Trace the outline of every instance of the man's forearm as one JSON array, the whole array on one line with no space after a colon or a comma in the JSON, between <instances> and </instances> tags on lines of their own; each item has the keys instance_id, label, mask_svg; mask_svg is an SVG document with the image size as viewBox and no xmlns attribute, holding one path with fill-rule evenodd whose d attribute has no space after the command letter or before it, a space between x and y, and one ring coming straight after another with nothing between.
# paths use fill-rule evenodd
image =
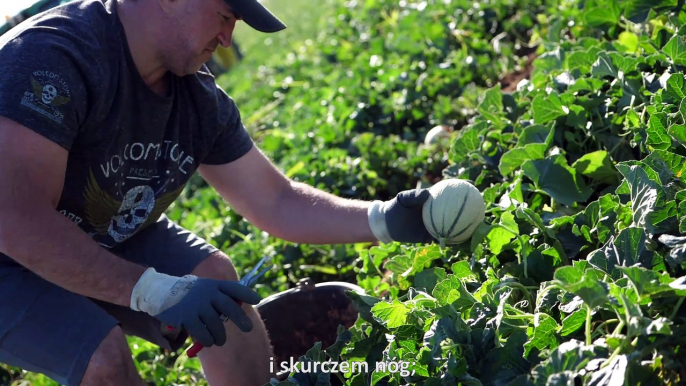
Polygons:
<instances>
[{"instance_id":1,"label":"man's forearm","mask_svg":"<svg viewBox=\"0 0 686 386\"><path fill-rule=\"evenodd\" d=\"M362 242L373 242L377 240L370 228L367 213L371 202L341 198L303 183L292 182L292 187L282 198L273 218L277 222L273 225L276 230L274 236L293 242L312 244L338 244Z\"/></svg>"},{"instance_id":2,"label":"man's forearm","mask_svg":"<svg viewBox=\"0 0 686 386\"><path fill-rule=\"evenodd\" d=\"M48 281L73 292L97 299L129 307L132 289L144 271L144 267L120 258L103 248L69 220L55 210L21 208L21 210L4 211L1 217L0 251Z\"/></svg>"}]
</instances>

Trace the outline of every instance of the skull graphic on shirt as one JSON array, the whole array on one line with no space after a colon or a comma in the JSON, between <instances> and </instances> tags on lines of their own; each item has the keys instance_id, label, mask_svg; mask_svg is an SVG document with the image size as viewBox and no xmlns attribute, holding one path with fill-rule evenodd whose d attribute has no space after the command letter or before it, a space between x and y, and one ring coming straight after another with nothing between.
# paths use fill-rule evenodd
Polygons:
<instances>
[{"instance_id":1,"label":"skull graphic on shirt","mask_svg":"<svg viewBox=\"0 0 686 386\"><path fill-rule=\"evenodd\" d=\"M121 242L129 237L147 220L155 205L155 193L151 187L144 185L142 186L137 186L127 192L118 211L117 215L113 216L109 227L108 232L116 242Z\"/></svg>"}]
</instances>

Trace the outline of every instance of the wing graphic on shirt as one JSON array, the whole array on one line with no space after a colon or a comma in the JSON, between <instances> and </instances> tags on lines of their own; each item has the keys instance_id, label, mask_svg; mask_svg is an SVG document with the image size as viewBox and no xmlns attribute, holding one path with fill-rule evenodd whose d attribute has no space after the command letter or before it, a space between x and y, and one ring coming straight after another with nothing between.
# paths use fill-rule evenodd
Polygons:
<instances>
[{"instance_id":1,"label":"wing graphic on shirt","mask_svg":"<svg viewBox=\"0 0 686 386\"><path fill-rule=\"evenodd\" d=\"M42 101L42 94L44 90L44 86L42 85L31 76L31 82L33 91L35 95L38 99ZM65 104L69 102L70 98L65 97L58 94L57 93L49 104L53 106L60 106Z\"/></svg>"},{"instance_id":2,"label":"wing graphic on shirt","mask_svg":"<svg viewBox=\"0 0 686 386\"><path fill-rule=\"evenodd\" d=\"M84 196L85 212L87 221L93 226L97 233L105 235L108 234L108 230L111 218L117 214L122 202L114 199L106 192L100 188L91 169L90 169L88 184Z\"/></svg>"},{"instance_id":3,"label":"wing graphic on shirt","mask_svg":"<svg viewBox=\"0 0 686 386\"><path fill-rule=\"evenodd\" d=\"M156 199L154 207L150 214L149 218L146 221L141 228L144 228L153 223L157 221L157 220L164 212L176 199L182 192L185 187L185 184L182 184L175 190L166 194L162 195L157 199Z\"/></svg>"},{"instance_id":4,"label":"wing graphic on shirt","mask_svg":"<svg viewBox=\"0 0 686 386\"><path fill-rule=\"evenodd\" d=\"M89 179L84 196L85 213L87 221L91 224L98 234L105 235L112 233L111 223L114 216L121 215L120 211L124 209L131 209L126 205L122 205L122 201L117 200L110 196L107 192L100 188L91 169ZM144 228L155 222L183 191L185 184L181 184L177 189L173 191L154 198L154 206L147 215L147 219L134 232Z\"/></svg>"}]
</instances>

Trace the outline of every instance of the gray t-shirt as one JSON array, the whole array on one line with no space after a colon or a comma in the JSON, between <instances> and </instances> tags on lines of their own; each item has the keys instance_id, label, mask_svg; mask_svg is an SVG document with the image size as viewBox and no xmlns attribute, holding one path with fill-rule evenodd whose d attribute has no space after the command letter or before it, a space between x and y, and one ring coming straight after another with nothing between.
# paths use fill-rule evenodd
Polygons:
<instances>
[{"instance_id":1,"label":"gray t-shirt","mask_svg":"<svg viewBox=\"0 0 686 386\"><path fill-rule=\"evenodd\" d=\"M244 128L235 102L218 86L206 67L196 74L180 77L168 73L170 80L169 95L165 98L153 92L144 82L133 62L122 26L116 14L115 0L77 0L55 8L22 23L0 38L0 115L12 119L60 145L69 151L65 182L58 209L101 245L110 248L122 242L144 227L156 221L179 195L199 164L223 164L238 159L252 148L253 142Z\"/></svg>"}]
</instances>

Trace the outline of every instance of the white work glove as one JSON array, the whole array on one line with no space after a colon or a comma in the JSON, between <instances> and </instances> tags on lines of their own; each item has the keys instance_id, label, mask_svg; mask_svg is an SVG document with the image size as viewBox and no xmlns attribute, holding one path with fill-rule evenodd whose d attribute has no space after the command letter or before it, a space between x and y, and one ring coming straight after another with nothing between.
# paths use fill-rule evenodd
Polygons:
<instances>
[{"instance_id":1,"label":"white work glove","mask_svg":"<svg viewBox=\"0 0 686 386\"><path fill-rule=\"evenodd\" d=\"M252 331L253 326L250 320L237 302L239 300L249 304L258 304L261 298L256 292L236 281L226 281L203 278L192 275L177 277L158 272L150 266L143 274L132 291L130 308L137 311L141 311L157 318L168 326L185 328L191 336L198 340L205 348L216 344L221 347L226 341L226 331L220 316L224 315L230 319L244 332Z\"/></svg>"}]
</instances>

